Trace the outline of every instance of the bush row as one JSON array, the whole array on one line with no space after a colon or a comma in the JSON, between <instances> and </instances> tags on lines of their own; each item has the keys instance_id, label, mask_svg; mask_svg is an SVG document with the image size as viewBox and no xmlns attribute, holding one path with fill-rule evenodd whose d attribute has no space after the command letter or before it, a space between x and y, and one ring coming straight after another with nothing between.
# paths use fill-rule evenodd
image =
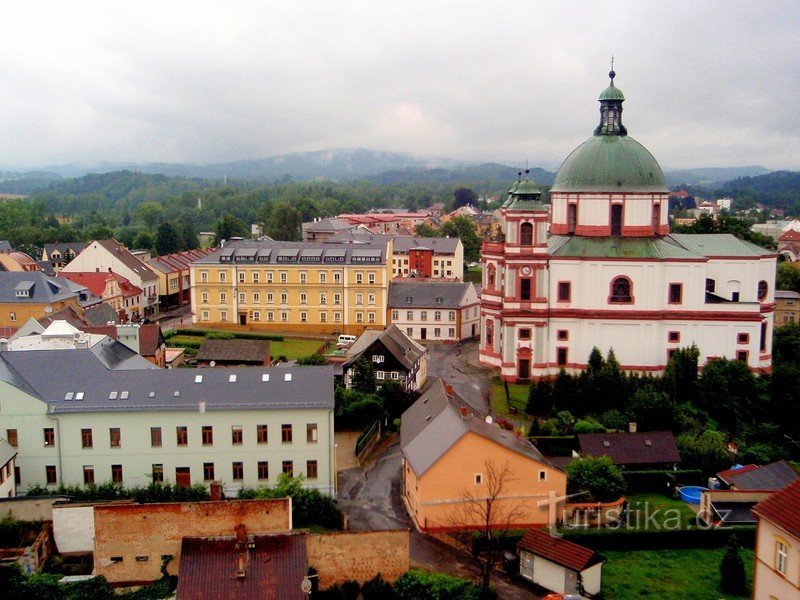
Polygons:
<instances>
[{"instance_id":1,"label":"bush row","mask_svg":"<svg viewBox=\"0 0 800 600\"><path fill-rule=\"evenodd\" d=\"M275 334L247 332L226 332L217 330L177 328L170 335L194 336L199 337L208 337L212 339L216 335L230 333L233 337L230 339L244 339L261 340L284 341L284 336L279 334Z\"/></svg>"},{"instance_id":2,"label":"bush row","mask_svg":"<svg viewBox=\"0 0 800 600\"><path fill-rule=\"evenodd\" d=\"M139 503L202 501L210 499L210 495L204 484L196 484L189 487L180 487L176 485L153 483L143 487L126 488L110 482L97 484L66 486L62 485L55 489L51 489L38 485L29 487L27 492L28 496L68 496L72 502L94 502L127 499L131 499Z\"/></svg>"},{"instance_id":3,"label":"bush row","mask_svg":"<svg viewBox=\"0 0 800 600\"><path fill-rule=\"evenodd\" d=\"M742 547L753 548L755 544L755 526L735 526L708 529L698 528L669 530L639 529L617 529L607 528L580 530L567 530L562 532L564 539L592 549L596 551L604 551L608 550L619 551L702 548L717 548L726 546L731 533L735 533Z\"/></svg>"},{"instance_id":4,"label":"bush row","mask_svg":"<svg viewBox=\"0 0 800 600\"><path fill-rule=\"evenodd\" d=\"M317 600L355 600L360 597L364 600L490 600L498 597L493 593L487 596L482 596L480 587L467 580L439 573L433 573L416 569L412 569L397 579L393 585L383 580L379 574L362 586L357 581L347 581L340 585L338 584L321 591L312 591L311 597Z\"/></svg>"},{"instance_id":5,"label":"bush row","mask_svg":"<svg viewBox=\"0 0 800 600\"><path fill-rule=\"evenodd\" d=\"M697 469L685 469L683 470L656 470L622 471L628 494L647 493L662 493L679 485L700 485L704 483L701 470Z\"/></svg>"}]
</instances>

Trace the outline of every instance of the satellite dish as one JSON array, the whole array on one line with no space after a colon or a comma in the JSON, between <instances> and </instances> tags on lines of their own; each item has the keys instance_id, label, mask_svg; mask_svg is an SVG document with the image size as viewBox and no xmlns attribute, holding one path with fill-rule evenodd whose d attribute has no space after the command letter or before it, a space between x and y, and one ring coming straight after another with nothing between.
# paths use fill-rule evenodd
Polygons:
<instances>
[{"instance_id":1,"label":"satellite dish","mask_svg":"<svg viewBox=\"0 0 800 600\"><path fill-rule=\"evenodd\" d=\"M312 584L311 580L307 577L305 577L301 583L301 591L309 595L312 589Z\"/></svg>"},{"instance_id":2,"label":"satellite dish","mask_svg":"<svg viewBox=\"0 0 800 600\"><path fill-rule=\"evenodd\" d=\"M485 418L486 423L491 424L492 424L493 420L491 415L487 415Z\"/></svg>"},{"instance_id":3,"label":"satellite dish","mask_svg":"<svg viewBox=\"0 0 800 600\"><path fill-rule=\"evenodd\" d=\"M53 310L52 306L49 306L49 305L44 308L44 312L47 314L49 314L53 312Z\"/></svg>"}]
</instances>

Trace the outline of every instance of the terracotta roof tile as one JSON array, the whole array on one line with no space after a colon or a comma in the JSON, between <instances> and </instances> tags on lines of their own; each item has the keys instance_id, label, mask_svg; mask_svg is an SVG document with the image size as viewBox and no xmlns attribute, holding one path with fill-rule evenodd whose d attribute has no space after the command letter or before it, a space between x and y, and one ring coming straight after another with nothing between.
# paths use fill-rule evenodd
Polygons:
<instances>
[{"instance_id":1,"label":"terracotta roof tile","mask_svg":"<svg viewBox=\"0 0 800 600\"><path fill-rule=\"evenodd\" d=\"M764 501L756 505L752 510L757 516L771 522L795 537L800 538L800 479L781 491L777 492Z\"/></svg>"},{"instance_id":2,"label":"terracotta roof tile","mask_svg":"<svg viewBox=\"0 0 800 600\"><path fill-rule=\"evenodd\" d=\"M526 532L519 544L519 548L530 552L574 571L581 571L600 562L604 562L606 559L592 550L560 538L554 538L545 529L532 529Z\"/></svg>"}]
</instances>

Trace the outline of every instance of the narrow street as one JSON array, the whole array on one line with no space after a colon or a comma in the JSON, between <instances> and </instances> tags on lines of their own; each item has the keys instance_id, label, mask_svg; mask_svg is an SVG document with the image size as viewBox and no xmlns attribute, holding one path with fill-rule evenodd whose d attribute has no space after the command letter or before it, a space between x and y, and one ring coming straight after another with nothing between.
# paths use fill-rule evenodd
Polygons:
<instances>
[{"instance_id":1,"label":"narrow street","mask_svg":"<svg viewBox=\"0 0 800 600\"><path fill-rule=\"evenodd\" d=\"M456 393L475 407L487 412L490 410L489 400L490 388L490 376L488 371L478 366L478 341L470 341L460 344L431 343L427 344L428 352L428 379L436 377L443 379L447 384L452 386Z\"/></svg>"}]
</instances>

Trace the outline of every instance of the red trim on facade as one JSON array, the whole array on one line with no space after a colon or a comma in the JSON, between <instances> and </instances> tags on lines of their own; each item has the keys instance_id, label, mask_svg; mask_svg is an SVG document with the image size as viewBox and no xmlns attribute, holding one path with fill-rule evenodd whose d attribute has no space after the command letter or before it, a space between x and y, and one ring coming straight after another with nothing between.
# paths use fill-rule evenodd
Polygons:
<instances>
[{"instance_id":1,"label":"red trim on facade","mask_svg":"<svg viewBox=\"0 0 800 600\"><path fill-rule=\"evenodd\" d=\"M652 225L640 226L628 226L622 225L622 237L650 237L654 235L654 229Z\"/></svg>"},{"instance_id":2,"label":"red trim on facade","mask_svg":"<svg viewBox=\"0 0 800 600\"><path fill-rule=\"evenodd\" d=\"M548 318L587 318L603 320L651 320L655 321L674 320L747 322L761 322L760 313L744 313L726 312L712 313L700 311L673 311L655 310L651 311L622 309L618 310L599 310L555 307L550 309L532 309L528 312L504 311L503 315L504 321L507 317Z\"/></svg>"},{"instance_id":3,"label":"red trim on facade","mask_svg":"<svg viewBox=\"0 0 800 600\"><path fill-rule=\"evenodd\" d=\"M670 282L668 285L668 299L667 297L668 304L674 305L678 305L683 304L682 300L683 296L683 282ZM672 286L675 285L679 286L679 300L675 301L672 300Z\"/></svg>"}]
</instances>

